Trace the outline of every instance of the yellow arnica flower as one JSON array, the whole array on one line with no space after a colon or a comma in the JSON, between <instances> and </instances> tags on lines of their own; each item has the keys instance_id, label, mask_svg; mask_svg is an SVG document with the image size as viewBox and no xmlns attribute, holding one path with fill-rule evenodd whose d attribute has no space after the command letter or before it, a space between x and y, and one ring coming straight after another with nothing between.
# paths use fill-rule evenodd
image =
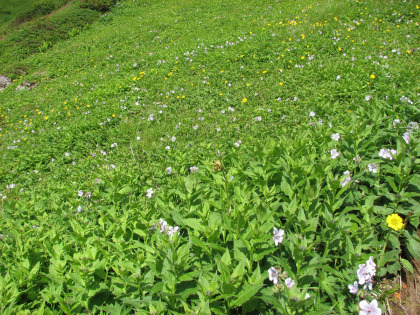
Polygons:
<instances>
[{"instance_id":1,"label":"yellow arnica flower","mask_svg":"<svg viewBox=\"0 0 420 315\"><path fill-rule=\"evenodd\" d=\"M392 214L387 217L386 221L389 227L397 231L403 228L404 227L403 220L398 214Z\"/></svg>"}]
</instances>

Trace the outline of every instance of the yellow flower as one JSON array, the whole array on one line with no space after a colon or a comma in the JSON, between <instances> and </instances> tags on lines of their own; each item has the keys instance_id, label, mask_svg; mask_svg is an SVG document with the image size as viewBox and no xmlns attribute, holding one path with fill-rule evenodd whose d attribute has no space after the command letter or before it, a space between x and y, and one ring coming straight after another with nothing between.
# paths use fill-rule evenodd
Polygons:
<instances>
[{"instance_id":1,"label":"yellow flower","mask_svg":"<svg viewBox=\"0 0 420 315\"><path fill-rule=\"evenodd\" d=\"M375 75L373 74L371 75L370 76L371 79L375 79Z\"/></svg>"},{"instance_id":2,"label":"yellow flower","mask_svg":"<svg viewBox=\"0 0 420 315\"><path fill-rule=\"evenodd\" d=\"M392 214L387 217L386 221L389 227L397 231L403 228L404 226L403 219L397 214Z\"/></svg>"},{"instance_id":3,"label":"yellow flower","mask_svg":"<svg viewBox=\"0 0 420 315\"><path fill-rule=\"evenodd\" d=\"M247 101L247 98L243 98L242 101L244 103L248 102Z\"/></svg>"}]
</instances>

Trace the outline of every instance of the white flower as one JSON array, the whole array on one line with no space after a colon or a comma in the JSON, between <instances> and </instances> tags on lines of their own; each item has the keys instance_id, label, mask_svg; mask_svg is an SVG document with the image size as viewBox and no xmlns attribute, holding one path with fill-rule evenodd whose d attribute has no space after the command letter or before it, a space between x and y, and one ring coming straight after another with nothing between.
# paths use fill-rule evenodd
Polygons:
<instances>
[{"instance_id":1,"label":"white flower","mask_svg":"<svg viewBox=\"0 0 420 315\"><path fill-rule=\"evenodd\" d=\"M167 228L167 222L165 221L161 218L160 220L159 218L159 222L158 224L160 227L160 231L161 233L165 233L165 232Z\"/></svg>"},{"instance_id":2,"label":"white flower","mask_svg":"<svg viewBox=\"0 0 420 315\"><path fill-rule=\"evenodd\" d=\"M402 137L403 137L404 141L408 144L409 144L410 138L410 134L409 132L405 132Z\"/></svg>"},{"instance_id":3,"label":"white flower","mask_svg":"<svg viewBox=\"0 0 420 315\"><path fill-rule=\"evenodd\" d=\"M310 117L314 117L316 115L314 111L311 111L309 114Z\"/></svg>"},{"instance_id":4,"label":"white flower","mask_svg":"<svg viewBox=\"0 0 420 315\"><path fill-rule=\"evenodd\" d=\"M218 131L216 132L220 132L221 130L221 128L219 126L216 130Z\"/></svg>"},{"instance_id":5,"label":"white flower","mask_svg":"<svg viewBox=\"0 0 420 315\"><path fill-rule=\"evenodd\" d=\"M337 75L336 80L338 80L342 77L340 75Z\"/></svg>"},{"instance_id":6,"label":"white flower","mask_svg":"<svg viewBox=\"0 0 420 315\"><path fill-rule=\"evenodd\" d=\"M366 97L365 95L365 101L370 101L371 97L371 95L367 95Z\"/></svg>"},{"instance_id":7,"label":"white flower","mask_svg":"<svg viewBox=\"0 0 420 315\"><path fill-rule=\"evenodd\" d=\"M256 116L254 120L257 122L258 121L262 121L262 117L260 116L257 117Z\"/></svg>"},{"instance_id":8,"label":"white flower","mask_svg":"<svg viewBox=\"0 0 420 315\"><path fill-rule=\"evenodd\" d=\"M356 162L354 163L360 163L361 161L361 157L360 159L359 153L357 156L352 159Z\"/></svg>"},{"instance_id":9,"label":"white flower","mask_svg":"<svg viewBox=\"0 0 420 315\"><path fill-rule=\"evenodd\" d=\"M191 167L190 168L190 172L193 173L197 173L199 169L197 166L193 166Z\"/></svg>"},{"instance_id":10,"label":"white flower","mask_svg":"<svg viewBox=\"0 0 420 315\"><path fill-rule=\"evenodd\" d=\"M179 227L178 226L174 227L170 226L167 229L166 234L170 236L170 238L172 238L174 234L178 231Z\"/></svg>"},{"instance_id":11,"label":"white flower","mask_svg":"<svg viewBox=\"0 0 420 315\"><path fill-rule=\"evenodd\" d=\"M70 153L66 152L63 154L67 157L70 155L68 154Z\"/></svg>"},{"instance_id":12,"label":"white flower","mask_svg":"<svg viewBox=\"0 0 420 315\"><path fill-rule=\"evenodd\" d=\"M393 122L393 126L400 125L401 124L401 120L399 119L395 119Z\"/></svg>"},{"instance_id":13,"label":"white flower","mask_svg":"<svg viewBox=\"0 0 420 315\"><path fill-rule=\"evenodd\" d=\"M330 150L331 155L331 159L333 159L337 158L340 154L336 149L331 149L333 150Z\"/></svg>"},{"instance_id":14,"label":"white flower","mask_svg":"<svg viewBox=\"0 0 420 315\"><path fill-rule=\"evenodd\" d=\"M351 180L351 177L348 176L344 178L340 183L341 187L345 187Z\"/></svg>"},{"instance_id":15,"label":"white flower","mask_svg":"<svg viewBox=\"0 0 420 315\"><path fill-rule=\"evenodd\" d=\"M274 226L273 233L273 240L275 244L275 246L278 246L279 243L282 243L284 234L284 230L280 229L278 229L275 227Z\"/></svg>"},{"instance_id":16,"label":"white flower","mask_svg":"<svg viewBox=\"0 0 420 315\"><path fill-rule=\"evenodd\" d=\"M293 281L290 277L286 279L285 282L286 286L290 289L291 288L295 285L295 281L294 280Z\"/></svg>"},{"instance_id":17,"label":"white flower","mask_svg":"<svg viewBox=\"0 0 420 315\"><path fill-rule=\"evenodd\" d=\"M380 315L382 314L382 310L378 307L378 303L376 299L375 299L370 302L369 304L366 300L361 301L359 304L360 310L359 315Z\"/></svg>"},{"instance_id":18,"label":"white flower","mask_svg":"<svg viewBox=\"0 0 420 315\"><path fill-rule=\"evenodd\" d=\"M307 292L304 299L307 300L310 298L309 292L308 294Z\"/></svg>"},{"instance_id":19,"label":"white flower","mask_svg":"<svg viewBox=\"0 0 420 315\"><path fill-rule=\"evenodd\" d=\"M165 168L167 169L165 170L167 174L171 174L172 172L172 168L171 167L167 167L169 168Z\"/></svg>"},{"instance_id":20,"label":"white flower","mask_svg":"<svg viewBox=\"0 0 420 315\"><path fill-rule=\"evenodd\" d=\"M350 171L348 170L344 172L343 171L343 175L350 175Z\"/></svg>"},{"instance_id":21,"label":"white flower","mask_svg":"<svg viewBox=\"0 0 420 315\"><path fill-rule=\"evenodd\" d=\"M170 146L166 146L165 148L166 150L170 150Z\"/></svg>"},{"instance_id":22,"label":"white flower","mask_svg":"<svg viewBox=\"0 0 420 315\"><path fill-rule=\"evenodd\" d=\"M140 136L137 136L136 139L137 140L139 141L141 138Z\"/></svg>"},{"instance_id":23,"label":"white flower","mask_svg":"<svg viewBox=\"0 0 420 315\"><path fill-rule=\"evenodd\" d=\"M239 141L235 142L235 146L238 147L241 145L241 140L237 140Z\"/></svg>"},{"instance_id":24,"label":"white flower","mask_svg":"<svg viewBox=\"0 0 420 315\"><path fill-rule=\"evenodd\" d=\"M359 284L363 285L364 283L365 285L364 290L367 286L371 291L372 289L372 280L373 278L376 274L376 265L373 261L373 257L371 256L368 261L364 264L360 264L358 269L357 271L357 275L359 279Z\"/></svg>"},{"instance_id":25,"label":"white flower","mask_svg":"<svg viewBox=\"0 0 420 315\"><path fill-rule=\"evenodd\" d=\"M83 196L83 191L81 190L78 191L78 196L81 197Z\"/></svg>"},{"instance_id":26,"label":"white flower","mask_svg":"<svg viewBox=\"0 0 420 315\"><path fill-rule=\"evenodd\" d=\"M397 152L396 150L382 149L381 149L379 153L379 156L385 159L388 159L393 160L393 156L391 155L395 155Z\"/></svg>"},{"instance_id":27,"label":"white flower","mask_svg":"<svg viewBox=\"0 0 420 315\"><path fill-rule=\"evenodd\" d=\"M171 141L174 142L176 141L176 137L174 135L172 138L171 136Z\"/></svg>"},{"instance_id":28,"label":"white flower","mask_svg":"<svg viewBox=\"0 0 420 315\"><path fill-rule=\"evenodd\" d=\"M340 134L339 133L335 133L331 135L331 138L336 141L339 141L340 138Z\"/></svg>"},{"instance_id":29,"label":"white flower","mask_svg":"<svg viewBox=\"0 0 420 315\"><path fill-rule=\"evenodd\" d=\"M111 148L117 147L117 143L112 143L111 146Z\"/></svg>"},{"instance_id":30,"label":"white flower","mask_svg":"<svg viewBox=\"0 0 420 315\"><path fill-rule=\"evenodd\" d=\"M273 282L274 285L278 284L278 271L273 267L271 267L268 271L269 276L269 280Z\"/></svg>"},{"instance_id":31,"label":"white flower","mask_svg":"<svg viewBox=\"0 0 420 315\"><path fill-rule=\"evenodd\" d=\"M192 127L194 128L192 129L196 130L198 127L198 125L196 125Z\"/></svg>"},{"instance_id":32,"label":"white flower","mask_svg":"<svg viewBox=\"0 0 420 315\"><path fill-rule=\"evenodd\" d=\"M80 212L83 210L81 206L80 205L77 207L77 211Z\"/></svg>"},{"instance_id":33,"label":"white flower","mask_svg":"<svg viewBox=\"0 0 420 315\"><path fill-rule=\"evenodd\" d=\"M374 164L376 163L370 163L372 164L368 164L368 168L370 172L372 172L376 174L378 170L378 165Z\"/></svg>"},{"instance_id":34,"label":"white flower","mask_svg":"<svg viewBox=\"0 0 420 315\"><path fill-rule=\"evenodd\" d=\"M353 286L352 284L348 285L348 287L350 291L351 294L357 294L358 290L358 282L356 281L355 280Z\"/></svg>"},{"instance_id":35,"label":"white flower","mask_svg":"<svg viewBox=\"0 0 420 315\"><path fill-rule=\"evenodd\" d=\"M149 188L147 191L146 197L147 196L149 198L151 198L153 193L154 193L154 192L153 188Z\"/></svg>"}]
</instances>

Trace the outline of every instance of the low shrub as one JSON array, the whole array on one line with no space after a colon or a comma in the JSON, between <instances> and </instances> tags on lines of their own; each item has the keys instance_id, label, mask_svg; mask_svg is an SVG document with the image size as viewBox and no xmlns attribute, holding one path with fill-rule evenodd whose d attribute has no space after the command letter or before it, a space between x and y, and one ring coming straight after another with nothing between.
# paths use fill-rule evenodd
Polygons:
<instances>
[{"instance_id":1,"label":"low shrub","mask_svg":"<svg viewBox=\"0 0 420 315\"><path fill-rule=\"evenodd\" d=\"M81 0L79 5L80 5L81 8L87 8L98 11L103 12L110 10L112 6L116 3L116 0Z\"/></svg>"}]
</instances>

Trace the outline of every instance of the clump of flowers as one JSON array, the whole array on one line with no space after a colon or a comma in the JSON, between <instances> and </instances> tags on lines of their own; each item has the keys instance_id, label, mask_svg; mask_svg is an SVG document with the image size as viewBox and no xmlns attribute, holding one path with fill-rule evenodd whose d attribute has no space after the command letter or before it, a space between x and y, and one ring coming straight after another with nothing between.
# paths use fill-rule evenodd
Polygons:
<instances>
[{"instance_id":1,"label":"clump of flowers","mask_svg":"<svg viewBox=\"0 0 420 315\"><path fill-rule=\"evenodd\" d=\"M154 223L151 229L152 230L159 228L160 232L167 235L171 238L172 238L179 229L179 227L178 226L172 227L174 226L169 226L166 221L161 218L160 218L158 223Z\"/></svg>"},{"instance_id":2,"label":"clump of flowers","mask_svg":"<svg viewBox=\"0 0 420 315\"><path fill-rule=\"evenodd\" d=\"M389 215L386 220L387 226L397 231L403 228L404 226L403 220L399 215L394 213L394 214Z\"/></svg>"},{"instance_id":3,"label":"clump of flowers","mask_svg":"<svg viewBox=\"0 0 420 315\"><path fill-rule=\"evenodd\" d=\"M393 156L397 154L397 151L393 149L381 149L379 153L379 156L385 159L388 159L393 160Z\"/></svg>"},{"instance_id":4,"label":"clump of flowers","mask_svg":"<svg viewBox=\"0 0 420 315\"><path fill-rule=\"evenodd\" d=\"M284 280L286 287L290 289L291 288L295 285L295 281L289 277L288 278L287 271L280 273L281 272L281 268L276 268L272 267L268 270L269 280L273 282L274 285L279 286L279 288L283 288L283 284L279 284L279 280Z\"/></svg>"},{"instance_id":5,"label":"clump of flowers","mask_svg":"<svg viewBox=\"0 0 420 315\"><path fill-rule=\"evenodd\" d=\"M190 172L193 173L197 173L199 169L197 166L193 166L191 167L190 168Z\"/></svg>"},{"instance_id":6,"label":"clump of flowers","mask_svg":"<svg viewBox=\"0 0 420 315\"><path fill-rule=\"evenodd\" d=\"M336 149L332 149L331 151L330 149L331 159L333 159L337 158L340 154Z\"/></svg>"}]
</instances>

